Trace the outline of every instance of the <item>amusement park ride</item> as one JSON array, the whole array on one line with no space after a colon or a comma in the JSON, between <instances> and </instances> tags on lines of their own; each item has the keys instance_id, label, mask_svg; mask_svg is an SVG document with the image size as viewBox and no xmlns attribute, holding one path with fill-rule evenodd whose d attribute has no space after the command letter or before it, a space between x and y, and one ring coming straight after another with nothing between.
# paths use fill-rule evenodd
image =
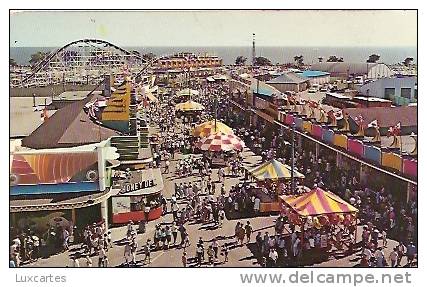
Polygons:
<instances>
[{"instance_id":1,"label":"amusement park ride","mask_svg":"<svg viewBox=\"0 0 427 287\"><path fill-rule=\"evenodd\" d=\"M12 88L17 87L30 87L45 86L59 84L85 84L96 85L102 82L105 74L125 75L137 78L150 67L157 59L146 59L136 51L129 51L103 40L93 39L82 39L70 43L56 50L51 52L42 60L31 68L20 68L11 70L10 75L10 85Z\"/></svg>"}]
</instances>

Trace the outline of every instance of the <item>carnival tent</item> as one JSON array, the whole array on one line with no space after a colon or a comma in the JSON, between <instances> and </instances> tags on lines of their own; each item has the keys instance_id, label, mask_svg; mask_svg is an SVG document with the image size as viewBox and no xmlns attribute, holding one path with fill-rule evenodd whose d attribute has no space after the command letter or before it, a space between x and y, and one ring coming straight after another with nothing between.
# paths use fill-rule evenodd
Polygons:
<instances>
[{"instance_id":1,"label":"carnival tent","mask_svg":"<svg viewBox=\"0 0 427 287\"><path fill-rule=\"evenodd\" d=\"M225 134L233 134L233 132L232 128L221 122L213 120L209 121L207 121L195 127L192 132L193 136L200 137L206 137L210 135L211 134L221 132Z\"/></svg>"},{"instance_id":2,"label":"carnival tent","mask_svg":"<svg viewBox=\"0 0 427 287\"><path fill-rule=\"evenodd\" d=\"M272 160L250 170L249 169L249 173L259 181L266 180L271 180L275 181L281 179L291 179L291 167L282 163L275 159ZM304 175L294 170L294 178L305 178Z\"/></svg>"},{"instance_id":3,"label":"carnival tent","mask_svg":"<svg viewBox=\"0 0 427 287\"><path fill-rule=\"evenodd\" d=\"M354 213L358 212L358 209L354 207L336 195L330 192L324 190L320 188L315 188L309 192L301 195L293 196L279 196L285 203L289 207L300 216L304 217L311 216L334 214L343 214Z\"/></svg>"},{"instance_id":4,"label":"carnival tent","mask_svg":"<svg viewBox=\"0 0 427 287\"><path fill-rule=\"evenodd\" d=\"M185 103L180 103L175 106L176 110L185 112L196 111L201 111L205 109L206 108L202 105L196 102L189 100L191 101L183 102Z\"/></svg>"},{"instance_id":5,"label":"carnival tent","mask_svg":"<svg viewBox=\"0 0 427 287\"><path fill-rule=\"evenodd\" d=\"M196 90L194 90L187 88L184 89L177 92L178 97L179 96L194 96L192 95L198 96L199 94L200 93Z\"/></svg>"},{"instance_id":6,"label":"carnival tent","mask_svg":"<svg viewBox=\"0 0 427 287\"><path fill-rule=\"evenodd\" d=\"M218 133L212 134L207 137L203 138L198 142L196 143L196 147L204 151L218 152L223 151L234 151L232 150L242 151L245 145L243 141L238 137L233 134L225 134L220 132Z\"/></svg>"}]
</instances>

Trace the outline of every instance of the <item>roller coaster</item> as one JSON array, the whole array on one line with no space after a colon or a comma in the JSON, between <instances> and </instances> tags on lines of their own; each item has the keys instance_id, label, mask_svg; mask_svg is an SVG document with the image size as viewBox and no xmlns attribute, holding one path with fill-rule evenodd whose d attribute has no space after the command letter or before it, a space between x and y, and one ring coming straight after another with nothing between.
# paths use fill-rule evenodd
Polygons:
<instances>
[{"instance_id":1,"label":"roller coaster","mask_svg":"<svg viewBox=\"0 0 427 287\"><path fill-rule=\"evenodd\" d=\"M144 73L157 59L146 59L140 55L138 51L129 51L111 43L103 40L95 39L83 39L71 42L56 50L51 52L42 60L35 65L30 69L11 72L10 87L17 87L47 86L47 85L68 83L77 84L87 84L96 85L103 80L103 75L108 73L117 74L125 74L131 76L136 77Z\"/></svg>"}]
</instances>

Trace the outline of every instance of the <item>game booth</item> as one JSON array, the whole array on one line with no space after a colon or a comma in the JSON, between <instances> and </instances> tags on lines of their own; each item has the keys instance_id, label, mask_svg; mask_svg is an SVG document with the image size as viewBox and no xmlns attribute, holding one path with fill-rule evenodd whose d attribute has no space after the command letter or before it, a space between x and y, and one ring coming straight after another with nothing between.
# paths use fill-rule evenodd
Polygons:
<instances>
[{"instance_id":1,"label":"game booth","mask_svg":"<svg viewBox=\"0 0 427 287\"><path fill-rule=\"evenodd\" d=\"M138 170L130 173L130 177L125 179L121 180L120 184L121 188L119 192L112 196L112 224L122 224L127 223L130 221L136 222L141 221L148 221L157 219L162 216L161 194L164 188L164 185L160 169L154 169Z\"/></svg>"},{"instance_id":2,"label":"game booth","mask_svg":"<svg viewBox=\"0 0 427 287\"><path fill-rule=\"evenodd\" d=\"M282 163L275 159L273 159L257 167L251 169L247 169L248 174L256 181L257 188L253 188L250 192L255 196L259 198L261 202L260 205L260 212L264 213L273 212L278 212L281 210L279 196L282 191L284 184L289 182L291 179L291 167ZM294 170L294 176L295 180L303 180L306 176ZM266 187L266 189L270 191L268 194L262 191L262 187Z\"/></svg>"}]
</instances>

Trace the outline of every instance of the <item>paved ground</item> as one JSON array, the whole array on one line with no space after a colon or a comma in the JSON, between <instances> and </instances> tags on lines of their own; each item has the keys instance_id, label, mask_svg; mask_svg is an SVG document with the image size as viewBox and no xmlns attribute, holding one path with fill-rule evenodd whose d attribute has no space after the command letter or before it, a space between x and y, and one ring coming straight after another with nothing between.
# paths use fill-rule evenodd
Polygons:
<instances>
[{"instance_id":1,"label":"paved ground","mask_svg":"<svg viewBox=\"0 0 427 287\"><path fill-rule=\"evenodd\" d=\"M234 241L234 228L238 220L228 220L226 219L221 229L212 229L211 225L195 224L191 223L186 225L192 245L186 249L189 258L194 257L196 248L194 243L201 237L206 242L211 241L214 237L221 236L220 245L227 243L232 244ZM230 247L229 260L227 263L217 262L217 265L228 267L232 266L247 267L255 267L259 266L256 259L248 246ZM177 267L182 266L181 259L183 251L176 246L164 251L158 251L152 252L152 259L151 264L144 266L157 267ZM126 231L126 227L112 228L112 236L115 246L108 251L110 266L121 266L124 261L123 253L125 248L119 241L125 237ZM142 261L144 257L141 250L141 246L146 242L147 238L153 239L154 230L157 223L172 223L172 216L170 213L157 220L148 223L146 233L137 235L137 240L139 247L137 254L137 258L138 266L143 266ZM348 267L355 266L359 262L357 254L346 256L337 253L334 257L331 256L327 261L314 264L313 266L344 267ZM170 173L164 175L165 186L164 195L169 199L173 192L173 186L175 182L190 181L198 180L197 176L192 176L185 178L176 178L174 173L176 162L183 156L179 154L171 164ZM52 256L47 259L41 259L27 266L41 266L45 267L56 266L66 266L72 264L68 255L74 251L68 251L64 253ZM249 219L255 231L269 232L270 234L274 234L274 230L273 226L276 216L267 216ZM261 160L259 156L255 156L252 152L246 149L243 153L245 165L254 165L259 164ZM241 179L227 177L225 181L225 186L227 191ZM397 243L390 240L385 252L386 259L392 249ZM213 169L213 180L218 181L217 170ZM216 195L219 195L221 185L217 182ZM93 260L94 266L97 266L98 257L94 255ZM358 240L360 240L361 231L359 227L358 236ZM256 233L252 237L252 242L254 242ZM80 259L81 265L83 265L83 259ZM405 258L401 263L406 264ZM243 223L248 219L242 219ZM219 260L223 261L221 255ZM178 242L180 237L178 233ZM190 266L194 264L190 262Z\"/></svg>"}]
</instances>

